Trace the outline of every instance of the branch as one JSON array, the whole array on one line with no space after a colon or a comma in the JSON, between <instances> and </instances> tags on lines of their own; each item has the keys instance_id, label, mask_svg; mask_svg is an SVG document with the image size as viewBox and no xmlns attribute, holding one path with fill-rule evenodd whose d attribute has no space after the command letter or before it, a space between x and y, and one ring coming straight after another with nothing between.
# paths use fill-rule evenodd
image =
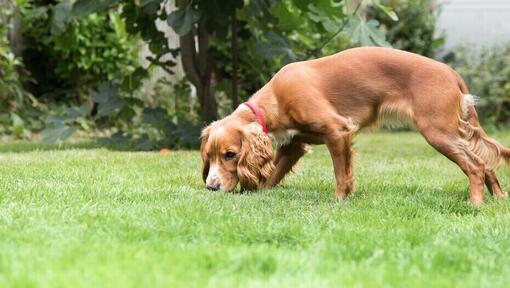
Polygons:
<instances>
[{"instance_id":1,"label":"branch","mask_svg":"<svg viewBox=\"0 0 510 288\"><path fill-rule=\"evenodd\" d=\"M236 9L234 9L231 20L231 45L232 77L231 81L232 89L232 109L234 110L237 108L238 104L238 61L237 56L238 58L237 43L237 20Z\"/></svg>"},{"instance_id":2,"label":"branch","mask_svg":"<svg viewBox=\"0 0 510 288\"><path fill-rule=\"evenodd\" d=\"M342 22L342 24L339 29L318 47L310 51L306 59L309 59L314 56L317 57L319 52L333 39L339 34L342 32L346 25L350 22L350 18L349 18ZM362 1L360 1L357 6L353 13L350 15L352 16L356 15L361 5Z\"/></svg>"},{"instance_id":3,"label":"branch","mask_svg":"<svg viewBox=\"0 0 510 288\"><path fill-rule=\"evenodd\" d=\"M208 61L208 56L209 42L208 33L205 24L199 24L198 31L198 70L200 74L202 81L206 82L210 77Z\"/></svg>"},{"instance_id":4,"label":"branch","mask_svg":"<svg viewBox=\"0 0 510 288\"><path fill-rule=\"evenodd\" d=\"M183 69L187 77L192 84L198 89L201 85L201 80L199 72L197 68L195 41L194 36L192 32L182 36L180 36L181 58Z\"/></svg>"}]
</instances>

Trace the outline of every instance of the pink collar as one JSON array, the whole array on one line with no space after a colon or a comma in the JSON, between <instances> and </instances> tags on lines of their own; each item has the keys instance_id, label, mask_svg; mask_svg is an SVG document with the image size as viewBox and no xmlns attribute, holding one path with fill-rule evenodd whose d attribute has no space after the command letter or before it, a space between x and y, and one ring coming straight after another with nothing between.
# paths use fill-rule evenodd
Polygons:
<instances>
[{"instance_id":1,"label":"pink collar","mask_svg":"<svg viewBox=\"0 0 510 288\"><path fill-rule=\"evenodd\" d=\"M243 104L245 105L257 116L259 124L263 127L262 128L263 132L267 134L268 132L265 120L261 110L254 104L247 102L245 102L241 104Z\"/></svg>"}]
</instances>

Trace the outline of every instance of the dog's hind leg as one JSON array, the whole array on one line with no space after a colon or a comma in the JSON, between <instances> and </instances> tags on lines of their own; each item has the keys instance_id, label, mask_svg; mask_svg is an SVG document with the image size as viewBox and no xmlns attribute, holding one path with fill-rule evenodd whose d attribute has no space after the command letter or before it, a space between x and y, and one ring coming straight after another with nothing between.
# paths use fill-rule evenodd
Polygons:
<instances>
[{"instance_id":1,"label":"dog's hind leg","mask_svg":"<svg viewBox=\"0 0 510 288\"><path fill-rule=\"evenodd\" d=\"M497 198L505 198L509 195L508 194L502 190L498 179L496 174L494 170L486 170L485 179L485 183L492 195Z\"/></svg>"},{"instance_id":2,"label":"dog's hind leg","mask_svg":"<svg viewBox=\"0 0 510 288\"><path fill-rule=\"evenodd\" d=\"M418 98L422 100L418 107L421 109L413 109L413 119L419 132L423 135L429 144L459 166L469 179L470 185L469 189L470 201L473 205L480 205L483 201L483 195L486 171L486 160L470 148L470 143L462 134L461 124L462 112L460 108L462 104L463 98L459 91L451 90L453 91L436 91L442 95L436 98L442 99L442 101L429 101L430 97L422 96Z\"/></svg>"},{"instance_id":3,"label":"dog's hind leg","mask_svg":"<svg viewBox=\"0 0 510 288\"><path fill-rule=\"evenodd\" d=\"M479 120L477 113L473 105L473 100L469 100L471 105L465 105L464 117L467 120L461 122L461 130L469 140L468 141L472 144L473 150L479 151L479 154L487 155L485 158L491 159L491 165L486 165L485 182L488 189L493 196L499 198L503 198L507 197L507 193L502 190L498 179L495 170L501 161L500 155L505 148L488 136L481 126ZM471 96L463 96L466 97L473 97Z\"/></svg>"},{"instance_id":4,"label":"dog's hind leg","mask_svg":"<svg viewBox=\"0 0 510 288\"><path fill-rule=\"evenodd\" d=\"M271 176L266 183L266 187L272 187L276 185L284 178L286 174L290 172L292 168L298 161L307 151L307 145L303 143L294 141L281 147L277 150L276 156L274 162L276 168L274 172Z\"/></svg>"},{"instance_id":5,"label":"dog's hind leg","mask_svg":"<svg viewBox=\"0 0 510 288\"><path fill-rule=\"evenodd\" d=\"M470 202L474 205L480 205L483 201L483 191L485 179L485 165L482 159L472 152L469 149L466 141L461 138L455 131L450 131L453 133L448 133L442 129L429 128L420 131L429 144L459 166L466 175L468 176L470 184L469 192L470 196Z\"/></svg>"}]
</instances>

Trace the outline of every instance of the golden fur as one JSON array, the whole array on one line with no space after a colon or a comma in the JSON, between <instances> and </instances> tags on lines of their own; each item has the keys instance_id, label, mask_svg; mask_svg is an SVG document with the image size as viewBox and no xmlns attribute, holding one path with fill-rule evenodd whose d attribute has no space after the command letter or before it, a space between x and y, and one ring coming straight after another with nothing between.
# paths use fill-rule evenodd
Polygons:
<instances>
[{"instance_id":1,"label":"golden fur","mask_svg":"<svg viewBox=\"0 0 510 288\"><path fill-rule=\"evenodd\" d=\"M400 50L385 48L366 47L350 49L336 54L314 60L294 63L285 66L264 86L248 100L262 111L270 135L275 139L284 139L273 157L270 137L263 133L256 117L251 110L242 105L230 115L204 129L201 148L204 181L209 189L231 191L240 183L243 189L254 189L273 186L279 183L295 164L307 151L307 144L326 144L333 160L336 182L336 195L340 198L348 196L354 189L352 137L360 129L380 124L399 124L407 121L413 125L435 149L457 164L468 177L470 184L470 201L474 204L482 204L484 183L495 197L505 197L494 171L503 162L510 162L510 150L489 137L481 127L476 113L474 99L459 74L446 65L431 59Z\"/></svg>"}]
</instances>

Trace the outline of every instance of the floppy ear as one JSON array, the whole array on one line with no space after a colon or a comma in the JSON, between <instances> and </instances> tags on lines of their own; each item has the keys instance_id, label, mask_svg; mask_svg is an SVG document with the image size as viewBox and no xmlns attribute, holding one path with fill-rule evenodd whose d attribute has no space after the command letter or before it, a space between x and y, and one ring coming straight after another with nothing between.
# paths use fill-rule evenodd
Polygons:
<instances>
[{"instance_id":1,"label":"floppy ear","mask_svg":"<svg viewBox=\"0 0 510 288\"><path fill-rule=\"evenodd\" d=\"M208 126L202 130L201 137L201 143L200 150L202 161L202 178L205 184L209 171L209 160L206 153L205 148L205 146L208 140L209 136L209 131L211 126Z\"/></svg>"},{"instance_id":2,"label":"floppy ear","mask_svg":"<svg viewBox=\"0 0 510 288\"><path fill-rule=\"evenodd\" d=\"M237 172L242 191L243 190L254 190L262 187L271 175L275 167L273 163L273 155L271 141L269 137L263 132L261 126L255 123L250 125L242 131L243 135L240 157L238 161Z\"/></svg>"}]
</instances>

